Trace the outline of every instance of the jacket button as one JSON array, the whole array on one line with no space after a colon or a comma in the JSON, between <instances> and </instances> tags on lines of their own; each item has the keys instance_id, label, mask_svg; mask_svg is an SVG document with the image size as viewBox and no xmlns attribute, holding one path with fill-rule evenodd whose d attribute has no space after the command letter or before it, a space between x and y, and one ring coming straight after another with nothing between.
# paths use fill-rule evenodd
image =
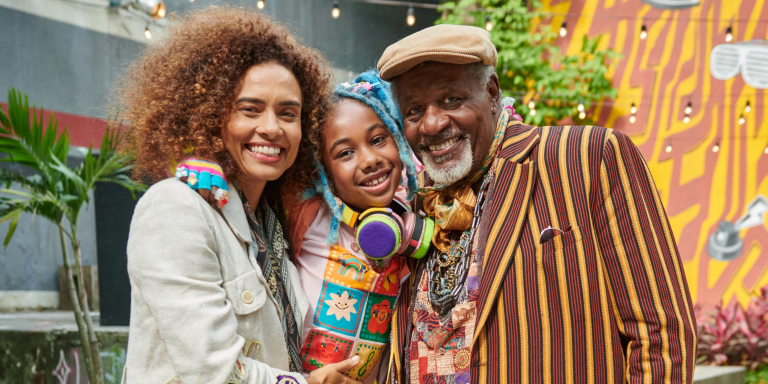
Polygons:
<instances>
[{"instance_id":1,"label":"jacket button","mask_svg":"<svg viewBox=\"0 0 768 384\"><path fill-rule=\"evenodd\" d=\"M250 304L254 301L254 297L251 291L244 291L241 296L241 298L245 304Z\"/></svg>"}]
</instances>

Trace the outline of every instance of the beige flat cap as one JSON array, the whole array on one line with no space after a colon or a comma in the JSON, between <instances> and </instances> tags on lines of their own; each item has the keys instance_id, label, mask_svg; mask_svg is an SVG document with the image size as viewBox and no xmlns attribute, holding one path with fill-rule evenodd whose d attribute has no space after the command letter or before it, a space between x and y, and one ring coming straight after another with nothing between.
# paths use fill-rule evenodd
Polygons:
<instances>
[{"instance_id":1,"label":"beige flat cap","mask_svg":"<svg viewBox=\"0 0 768 384\"><path fill-rule=\"evenodd\" d=\"M377 65L381 78L388 81L423 62L432 61L454 64L466 64L478 62L496 67L497 61L497 52L491 41L489 32L484 29L472 26L442 24L427 28L410 35L388 47L384 52Z\"/></svg>"}]
</instances>

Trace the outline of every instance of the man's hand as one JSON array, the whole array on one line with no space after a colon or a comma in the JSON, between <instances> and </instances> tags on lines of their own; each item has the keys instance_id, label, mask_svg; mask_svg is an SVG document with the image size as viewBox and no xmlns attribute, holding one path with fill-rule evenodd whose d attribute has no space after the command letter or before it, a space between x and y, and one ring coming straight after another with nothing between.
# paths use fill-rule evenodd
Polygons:
<instances>
[{"instance_id":1,"label":"man's hand","mask_svg":"<svg viewBox=\"0 0 768 384\"><path fill-rule=\"evenodd\" d=\"M341 373L349 370L358 365L360 358L356 355L351 358L338 363L330 364L324 366L312 372L307 378L308 384L329 384L333 383L344 384L361 384L361 382L353 380Z\"/></svg>"},{"instance_id":2,"label":"man's hand","mask_svg":"<svg viewBox=\"0 0 768 384\"><path fill-rule=\"evenodd\" d=\"M189 158L179 163L176 169L175 175L180 181L184 182L191 188L197 191L209 204L214 205L220 209L227 204L229 196L227 181L220 166L216 163L194 158Z\"/></svg>"}]
</instances>

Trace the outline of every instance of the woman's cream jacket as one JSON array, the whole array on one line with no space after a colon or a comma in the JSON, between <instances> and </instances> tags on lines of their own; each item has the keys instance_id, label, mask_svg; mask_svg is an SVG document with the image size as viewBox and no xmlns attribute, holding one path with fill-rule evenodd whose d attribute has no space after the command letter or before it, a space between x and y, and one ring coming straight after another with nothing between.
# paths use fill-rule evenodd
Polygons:
<instances>
[{"instance_id":1,"label":"woman's cream jacket","mask_svg":"<svg viewBox=\"0 0 768 384\"><path fill-rule=\"evenodd\" d=\"M279 312L251 248L251 235L241 200L235 192L221 212L212 207L192 189L176 179L167 179L152 186L138 203L132 220L128 244L128 268L132 291L130 329L126 364L123 377L123 384L145 384L306 383L301 374L288 372L289 359ZM299 330L307 308L307 300L300 288L296 292L302 316L297 319ZM295 287L301 287L294 265L289 264L289 273Z\"/></svg>"}]
</instances>

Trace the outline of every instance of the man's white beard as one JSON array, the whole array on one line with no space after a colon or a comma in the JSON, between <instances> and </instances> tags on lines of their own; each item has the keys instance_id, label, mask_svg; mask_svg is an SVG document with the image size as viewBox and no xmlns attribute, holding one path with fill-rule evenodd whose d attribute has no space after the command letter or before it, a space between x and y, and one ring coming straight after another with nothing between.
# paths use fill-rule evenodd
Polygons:
<instances>
[{"instance_id":1,"label":"man's white beard","mask_svg":"<svg viewBox=\"0 0 768 384\"><path fill-rule=\"evenodd\" d=\"M451 154L435 159L426 151L421 151L421 157L426 171L429 177L438 185L450 185L460 180L470 173L472 166L473 155L470 143L468 141L463 144L463 150L458 154L459 158L454 164L448 167L443 166L436 160L449 161L454 154Z\"/></svg>"}]
</instances>

